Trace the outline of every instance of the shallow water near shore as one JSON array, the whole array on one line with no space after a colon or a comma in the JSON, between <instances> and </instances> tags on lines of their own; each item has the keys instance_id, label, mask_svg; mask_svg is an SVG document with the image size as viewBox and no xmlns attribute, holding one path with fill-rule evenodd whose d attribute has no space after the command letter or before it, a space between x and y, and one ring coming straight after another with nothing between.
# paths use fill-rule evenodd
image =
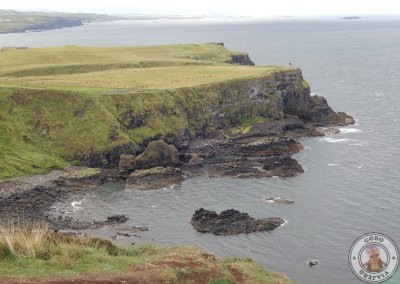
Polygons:
<instances>
[{"instance_id":1,"label":"shallow water near shore","mask_svg":"<svg viewBox=\"0 0 400 284\"><path fill-rule=\"evenodd\" d=\"M117 242L123 244L153 242L167 245L194 244L222 257L235 256L247 256L255 259L268 269L286 274L298 283L362 283L351 272L347 258L350 245L362 234L375 231L389 235L400 247L400 192L400 152L398 147L400 140L400 101L398 79L400 75L400 21L376 21L368 19L357 21L279 21L240 23L182 21L178 23L165 21L105 23L93 24L75 28L35 33L0 35L0 46L44 46L66 44L105 45L139 45L223 41L228 49L247 51L257 65L286 65L290 62L301 68L314 93L325 96L333 109L353 114L359 123L342 129L338 135L301 139L305 149L294 156L302 165L306 172L293 178L249 179L238 179L198 177L186 180L182 186L147 192L125 191L123 183L108 183L93 191L83 192L54 207L76 218L102 220L109 215L123 213L131 219L124 225L142 225L150 227L148 232L136 233L142 238L117 236ZM200 207L219 211L231 208L246 212L255 217L282 216L288 223L274 231L234 236L217 236L198 233L190 225L191 215ZM289 205L267 203L264 198L280 196L296 202ZM106 227L90 232L108 238L117 232L119 228ZM316 258L320 260L320 265L310 268L305 261ZM400 283L399 272L387 283Z\"/></svg>"}]
</instances>

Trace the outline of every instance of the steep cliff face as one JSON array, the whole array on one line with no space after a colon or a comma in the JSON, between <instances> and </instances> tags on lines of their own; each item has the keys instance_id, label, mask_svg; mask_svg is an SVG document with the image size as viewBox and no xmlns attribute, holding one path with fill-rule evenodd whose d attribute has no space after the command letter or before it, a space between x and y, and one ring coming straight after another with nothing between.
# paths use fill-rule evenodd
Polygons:
<instances>
[{"instance_id":1,"label":"steep cliff face","mask_svg":"<svg viewBox=\"0 0 400 284\"><path fill-rule=\"evenodd\" d=\"M219 136L223 131L255 118L273 121L284 119L285 115L294 115L304 121L315 125L348 124L353 122L351 117L343 113L335 113L328 105L324 98L310 96L309 86L303 79L301 69L278 69L268 74L194 87L136 93L97 95L79 93L68 91L1 88L0 127L3 133L0 142L2 164L0 170L2 178L22 174L43 172L43 170L66 165L65 160L90 166L103 167L117 167L120 154L140 154L150 141L161 139L181 150L186 148L191 140L197 137Z\"/></svg>"},{"instance_id":2,"label":"steep cliff face","mask_svg":"<svg viewBox=\"0 0 400 284\"><path fill-rule=\"evenodd\" d=\"M191 123L191 126L205 128L210 127L223 128L232 127L247 119L258 116L273 120L278 120L284 118L285 114L296 116L305 121L312 123L316 126L323 126L354 123L352 117L342 113L336 113L329 106L325 98L317 96L311 96L308 83L304 80L300 69L293 69L273 73L272 75L258 78L236 80L200 89L200 92L207 94L214 94L213 98L191 107L187 113L188 119Z\"/></svg>"}]
</instances>

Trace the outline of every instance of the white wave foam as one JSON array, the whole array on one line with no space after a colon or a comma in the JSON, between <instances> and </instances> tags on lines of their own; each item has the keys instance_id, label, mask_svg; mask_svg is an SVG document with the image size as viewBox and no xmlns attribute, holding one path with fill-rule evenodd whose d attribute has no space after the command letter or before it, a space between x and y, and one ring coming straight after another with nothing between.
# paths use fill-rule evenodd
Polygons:
<instances>
[{"instance_id":1,"label":"white wave foam","mask_svg":"<svg viewBox=\"0 0 400 284\"><path fill-rule=\"evenodd\" d=\"M340 132L345 134L350 133L362 133L363 131L362 129L350 128L339 128Z\"/></svg>"},{"instance_id":2,"label":"white wave foam","mask_svg":"<svg viewBox=\"0 0 400 284\"><path fill-rule=\"evenodd\" d=\"M330 167L336 166L340 166L340 164L333 163L329 163L328 166L332 166Z\"/></svg>"},{"instance_id":3,"label":"white wave foam","mask_svg":"<svg viewBox=\"0 0 400 284\"><path fill-rule=\"evenodd\" d=\"M82 205L82 202L81 201L73 201L71 204L71 206L75 207L79 207L77 206Z\"/></svg>"},{"instance_id":4,"label":"white wave foam","mask_svg":"<svg viewBox=\"0 0 400 284\"><path fill-rule=\"evenodd\" d=\"M359 143L351 143L347 145L354 146L365 146L363 144Z\"/></svg>"},{"instance_id":5,"label":"white wave foam","mask_svg":"<svg viewBox=\"0 0 400 284\"><path fill-rule=\"evenodd\" d=\"M340 143L355 142L359 142L356 140L344 138L336 138L326 137L324 138L323 138L319 140L321 142L336 143Z\"/></svg>"}]
</instances>

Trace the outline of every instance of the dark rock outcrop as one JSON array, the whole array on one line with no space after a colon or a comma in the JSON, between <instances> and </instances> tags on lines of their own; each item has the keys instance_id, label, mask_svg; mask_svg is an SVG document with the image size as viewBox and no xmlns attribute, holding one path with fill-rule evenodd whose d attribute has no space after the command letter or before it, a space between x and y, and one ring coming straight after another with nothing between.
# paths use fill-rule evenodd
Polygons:
<instances>
[{"instance_id":1,"label":"dark rock outcrop","mask_svg":"<svg viewBox=\"0 0 400 284\"><path fill-rule=\"evenodd\" d=\"M105 222L114 223L124 223L128 221L130 219L124 215L113 215L108 217L107 216L107 221Z\"/></svg>"},{"instance_id":2,"label":"dark rock outcrop","mask_svg":"<svg viewBox=\"0 0 400 284\"><path fill-rule=\"evenodd\" d=\"M229 63L243 65L255 65L248 54L233 54L229 56L231 57L231 60L227 62Z\"/></svg>"},{"instance_id":3,"label":"dark rock outcrop","mask_svg":"<svg viewBox=\"0 0 400 284\"><path fill-rule=\"evenodd\" d=\"M298 162L298 161L294 159L289 156L275 156L271 157L267 157L264 161L263 169L268 171L272 171L273 172L275 176L287 177L296 175L296 174L304 172L303 168L301 166Z\"/></svg>"},{"instance_id":4,"label":"dark rock outcrop","mask_svg":"<svg viewBox=\"0 0 400 284\"><path fill-rule=\"evenodd\" d=\"M280 218L270 218L256 219L250 216L246 213L242 213L233 209L226 210L218 214L214 211L210 211L202 208L196 211L193 216L191 222L192 226L198 231L204 233L212 233L218 235L231 235L243 233L249 233L259 231L267 231L272 230L284 224L284 220Z\"/></svg>"}]
</instances>

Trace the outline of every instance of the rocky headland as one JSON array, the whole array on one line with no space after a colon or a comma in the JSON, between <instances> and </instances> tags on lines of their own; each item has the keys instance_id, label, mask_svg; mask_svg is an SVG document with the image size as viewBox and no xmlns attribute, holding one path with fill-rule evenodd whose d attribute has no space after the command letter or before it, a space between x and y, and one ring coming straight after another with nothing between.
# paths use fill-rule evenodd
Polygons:
<instances>
[{"instance_id":1,"label":"rocky headland","mask_svg":"<svg viewBox=\"0 0 400 284\"><path fill-rule=\"evenodd\" d=\"M155 91L151 89L124 93L110 93L106 95L95 95L68 91L25 89L0 89L4 96L4 105L8 116L15 118L6 122L23 121L23 125L6 127L7 135L17 141L6 148L5 156L18 154L19 149L29 149L42 159L33 159L27 154L24 172L37 172L42 169L65 166L69 162L82 166L52 171L46 175L12 179L0 182L0 218L12 214L36 219L49 218L46 211L53 203L81 188L93 188L109 180L124 180L128 189L150 190L179 185L186 178L197 175L205 175L209 177L250 178L291 177L303 172L303 168L291 155L303 150L298 138L318 136L335 133L335 127L354 123L354 118L344 112L334 112L322 96L312 96L308 83L304 80L300 69L275 67L256 75L185 87ZM214 60L213 64L222 64L223 69L254 64L247 54L229 52L220 44L211 45L177 46L170 47L182 61L182 50L198 49L194 55L187 55L188 61L173 64L200 65L210 72L209 61L201 61L199 52L214 50L223 55ZM112 64L105 66L72 67L66 70L59 67L51 68L45 72L87 72L101 67L104 73L117 66ZM94 224L75 224L73 220L64 220L60 217L49 221L57 228L67 227L71 228L106 225L105 221L98 221ZM1 176L13 176L20 166L11 164ZM141 67L146 73L155 63L141 63ZM16 78L38 71L30 70L17 73ZM24 134L16 131L25 127L31 132ZM20 117L21 113L29 113L29 119ZM50 150L43 155L42 147ZM235 213L230 215L234 218L242 216ZM66 123L66 117L70 117L70 123ZM46 76L41 68L40 75ZM185 67L184 71L193 70Z\"/></svg>"}]
</instances>

